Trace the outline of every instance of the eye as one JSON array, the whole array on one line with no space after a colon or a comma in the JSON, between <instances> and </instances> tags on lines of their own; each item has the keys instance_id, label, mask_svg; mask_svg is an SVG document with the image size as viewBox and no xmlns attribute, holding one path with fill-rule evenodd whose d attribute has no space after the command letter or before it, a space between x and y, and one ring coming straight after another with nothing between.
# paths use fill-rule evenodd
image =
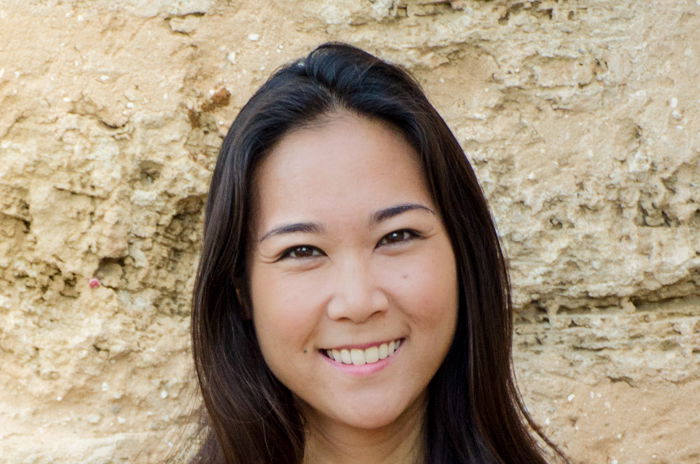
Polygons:
<instances>
[{"instance_id":1,"label":"eye","mask_svg":"<svg viewBox=\"0 0 700 464\"><path fill-rule=\"evenodd\" d=\"M279 260L288 259L304 259L324 255L318 248L308 245L298 245L287 249L281 254Z\"/></svg>"},{"instance_id":2,"label":"eye","mask_svg":"<svg viewBox=\"0 0 700 464\"><path fill-rule=\"evenodd\" d=\"M391 245L400 243L412 240L413 239L421 237L416 231L408 229L402 229L400 230L394 231L386 235L381 239L377 245L377 247L387 245Z\"/></svg>"}]
</instances>

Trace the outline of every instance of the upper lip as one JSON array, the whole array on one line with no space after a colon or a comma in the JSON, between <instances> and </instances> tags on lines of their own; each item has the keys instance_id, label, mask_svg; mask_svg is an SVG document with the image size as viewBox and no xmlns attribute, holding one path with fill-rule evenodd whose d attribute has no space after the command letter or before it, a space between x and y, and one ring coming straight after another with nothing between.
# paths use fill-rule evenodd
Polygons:
<instances>
[{"instance_id":1,"label":"upper lip","mask_svg":"<svg viewBox=\"0 0 700 464\"><path fill-rule=\"evenodd\" d=\"M378 346L385 343L389 343L393 341L400 340L403 338L401 337L395 337L397 338L392 338L381 341L357 344L351 344L322 348L326 350L359 349L365 349L374 346Z\"/></svg>"}]
</instances>

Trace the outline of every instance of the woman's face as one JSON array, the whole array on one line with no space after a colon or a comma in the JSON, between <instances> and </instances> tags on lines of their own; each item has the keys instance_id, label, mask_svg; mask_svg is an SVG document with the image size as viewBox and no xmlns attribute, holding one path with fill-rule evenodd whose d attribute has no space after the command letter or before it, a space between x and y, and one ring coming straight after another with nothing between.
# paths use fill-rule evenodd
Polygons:
<instances>
[{"instance_id":1,"label":"woman's face","mask_svg":"<svg viewBox=\"0 0 700 464\"><path fill-rule=\"evenodd\" d=\"M295 394L305 419L371 430L391 424L407 411L421 404L428 384L445 357L453 337L457 316L458 294L455 258L441 218L429 193L414 149L396 132L381 123L346 112L338 112L320 125L288 133L262 162L255 177L254 228L248 268L255 329L264 358L274 375Z\"/></svg>"}]
</instances>

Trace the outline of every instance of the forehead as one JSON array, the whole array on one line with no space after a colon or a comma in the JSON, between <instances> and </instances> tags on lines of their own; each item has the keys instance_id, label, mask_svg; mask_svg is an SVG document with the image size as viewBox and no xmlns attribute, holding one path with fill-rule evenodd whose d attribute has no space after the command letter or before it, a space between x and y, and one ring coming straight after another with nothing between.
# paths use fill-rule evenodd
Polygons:
<instances>
[{"instance_id":1,"label":"forehead","mask_svg":"<svg viewBox=\"0 0 700 464\"><path fill-rule=\"evenodd\" d=\"M294 131L284 136L267 155L258 168L253 182L256 223L265 223L272 220L305 219L298 216L317 216L332 213L363 214L368 208L375 209L389 203L417 201L432 205L417 153L400 132L389 124L346 112L340 112L329 117L319 124Z\"/></svg>"}]
</instances>

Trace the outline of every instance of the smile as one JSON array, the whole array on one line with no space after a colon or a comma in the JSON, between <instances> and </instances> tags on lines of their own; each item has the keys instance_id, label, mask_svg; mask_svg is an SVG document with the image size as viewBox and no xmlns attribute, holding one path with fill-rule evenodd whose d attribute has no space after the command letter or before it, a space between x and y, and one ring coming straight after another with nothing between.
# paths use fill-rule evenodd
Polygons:
<instances>
[{"instance_id":1,"label":"smile","mask_svg":"<svg viewBox=\"0 0 700 464\"><path fill-rule=\"evenodd\" d=\"M393 341L372 346L362 349L355 348L331 349L326 349L320 350L325 356L337 362L348 365L361 366L367 364L373 364L389 357L394 354L401 344L404 339L398 339Z\"/></svg>"}]
</instances>

